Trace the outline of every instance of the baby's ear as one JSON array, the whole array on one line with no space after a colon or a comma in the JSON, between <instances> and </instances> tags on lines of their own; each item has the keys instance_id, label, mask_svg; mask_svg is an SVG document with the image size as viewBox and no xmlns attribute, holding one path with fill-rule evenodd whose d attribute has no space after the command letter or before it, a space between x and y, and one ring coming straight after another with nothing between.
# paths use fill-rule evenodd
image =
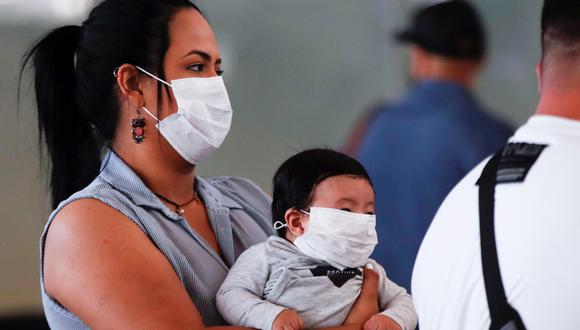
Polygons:
<instances>
[{"instance_id":1,"label":"baby's ear","mask_svg":"<svg viewBox=\"0 0 580 330\"><path fill-rule=\"evenodd\" d=\"M285 216L285 220L287 225L288 225L287 230L289 230L292 234L296 236L300 236L304 234L305 228L304 224L305 218L305 214L293 208L286 210Z\"/></svg>"}]
</instances>

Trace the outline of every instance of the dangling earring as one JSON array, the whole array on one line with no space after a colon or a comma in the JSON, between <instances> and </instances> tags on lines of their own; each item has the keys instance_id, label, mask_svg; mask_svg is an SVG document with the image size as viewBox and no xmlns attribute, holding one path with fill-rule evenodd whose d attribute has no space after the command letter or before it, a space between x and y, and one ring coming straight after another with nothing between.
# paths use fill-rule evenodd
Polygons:
<instances>
[{"instance_id":1,"label":"dangling earring","mask_svg":"<svg viewBox=\"0 0 580 330\"><path fill-rule=\"evenodd\" d=\"M131 121L132 133L132 138L135 142L137 144L141 144L145 136L144 137L145 131L145 119L140 116L140 112L138 108L137 110L137 117L132 119Z\"/></svg>"}]
</instances>

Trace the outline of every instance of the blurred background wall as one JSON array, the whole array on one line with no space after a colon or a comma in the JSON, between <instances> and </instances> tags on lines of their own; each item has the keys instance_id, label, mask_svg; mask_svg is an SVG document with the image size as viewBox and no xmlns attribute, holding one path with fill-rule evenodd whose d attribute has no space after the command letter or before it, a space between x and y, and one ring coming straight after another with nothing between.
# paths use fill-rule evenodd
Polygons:
<instances>
[{"instance_id":1,"label":"blurred background wall","mask_svg":"<svg viewBox=\"0 0 580 330\"><path fill-rule=\"evenodd\" d=\"M269 192L271 178L277 166L286 158L297 151L312 146L339 147L359 114L374 104L401 96L407 86L405 49L393 44L390 37L393 31L403 25L411 8L427 1L393 0L201 0L201 4L216 32L224 60L225 78L235 114L231 133L221 149L199 168L202 175L231 175L249 177ZM49 29L67 23L80 23L92 5L92 0L0 0L0 316L17 313L40 311L38 252L38 239L49 212L45 177L38 153L36 127L29 75L25 76L19 112L17 106L18 67L22 55L34 40ZM542 0L510 1L473 0L481 11L489 32L490 56L477 90L481 100L491 112L515 125L521 125L533 112L537 97L535 65L539 57L539 19Z\"/></svg>"}]
</instances>

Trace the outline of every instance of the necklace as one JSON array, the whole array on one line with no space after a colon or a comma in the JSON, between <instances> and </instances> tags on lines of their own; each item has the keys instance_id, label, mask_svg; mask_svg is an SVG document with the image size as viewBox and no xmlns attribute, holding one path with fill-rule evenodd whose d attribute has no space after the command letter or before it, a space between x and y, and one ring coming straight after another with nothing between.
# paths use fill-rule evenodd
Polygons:
<instances>
[{"instance_id":1,"label":"necklace","mask_svg":"<svg viewBox=\"0 0 580 330\"><path fill-rule=\"evenodd\" d=\"M194 186L193 193L193 197L189 200L186 202L182 204L178 204L178 203L167 198L162 195L155 193L154 194L159 198L174 206L177 209L174 211L180 215L183 215L184 211L183 207L187 206L188 205L194 201L199 201L199 196ZM126 164L127 164L123 158L111 147L110 147L113 154L114 154L118 157Z\"/></svg>"},{"instance_id":2,"label":"necklace","mask_svg":"<svg viewBox=\"0 0 580 330\"><path fill-rule=\"evenodd\" d=\"M194 189L194 194L192 198L184 203L180 204L165 197L159 194L154 193L156 194L155 195L168 203L173 205L176 209L175 212L179 214L179 215L183 215L184 211L184 207L195 201L199 200L198 194Z\"/></svg>"}]
</instances>

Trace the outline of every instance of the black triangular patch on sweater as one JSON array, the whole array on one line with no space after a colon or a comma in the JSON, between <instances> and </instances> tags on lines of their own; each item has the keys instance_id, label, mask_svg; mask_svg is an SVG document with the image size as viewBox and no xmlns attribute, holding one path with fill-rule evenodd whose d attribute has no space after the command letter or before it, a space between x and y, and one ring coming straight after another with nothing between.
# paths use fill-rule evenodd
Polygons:
<instances>
[{"instance_id":1,"label":"black triangular patch on sweater","mask_svg":"<svg viewBox=\"0 0 580 330\"><path fill-rule=\"evenodd\" d=\"M338 288L342 287L347 281L353 278L357 275L362 275L362 273L359 269L355 268L347 268L342 271L332 266L318 266L310 270L314 277L324 276L328 277L331 282Z\"/></svg>"}]
</instances>

